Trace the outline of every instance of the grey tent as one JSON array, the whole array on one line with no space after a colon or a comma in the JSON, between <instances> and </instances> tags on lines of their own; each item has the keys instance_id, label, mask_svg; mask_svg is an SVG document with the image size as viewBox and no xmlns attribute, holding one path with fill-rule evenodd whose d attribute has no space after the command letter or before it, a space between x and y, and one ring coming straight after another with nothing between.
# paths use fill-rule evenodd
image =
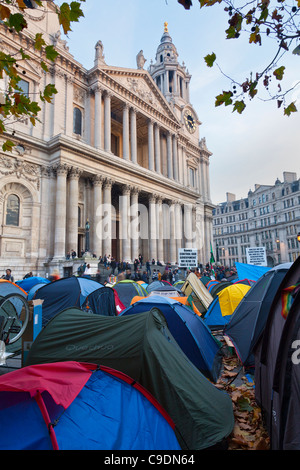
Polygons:
<instances>
[{"instance_id":1,"label":"grey tent","mask_svg":"<svg viewBox=\"0 0 300 470\"><path fill-rule=\"evenodd\" d=\"M182 351L168 330L165 318L159 310L155 308L138 315L120 316L105 316L86 313L77 308L71 308L63 311L54 317L39 334L28 353L26 365L67 361L76 361L100 364L121 371L146 388L164 408L176 424L176 434L182 449L198 450L210 448L223 442L233 429L234 421L232 403L228 394L218 389L196 369Z\"/></svg>"},{"instance_id":2,"label":"grey tent","mask_svg":"<svg viewBox=\"0 0 300 470\"><path fill-rule=\"evenodd\" d=\"M286 358L280 358L279 353L281 338L285 338L282 334L286 324L286 319L290 316L285 317L283 310L283 295L286 291L286 289L295 285L300 281L300 258L298 258L288 271L285 276L274 297L265 326L263 334L255 347L255 394L256 400L262 410L262 414L267 428L270 434L272 425L277 419L280 413L272 411L274 372L278 373L278 369L279 365L276 365L277 361L281 361L281 365L285 362ZM280 350L283 351L283 345Z\"/></svg>"},{"instance_id":3,"label":"grey tent","mask_svg":"<svg viewBox=\"0 0 300 470\"><path fill-rule=\"evenodd\" d=\"M271 450L300 450L300 391L299 387L300 379L300 362L299 358L300 332L300 290L298 290L284 325L279 345L273 381L269 432L271 439Z\"/></svg>"},{"instance_id":4,"label":"grey tent","mask_svg":"<svg viewBox=\"0 0 300 470\"><path fill-rule=\"evenodd\" d=\"M255 362L253 350L263 332L272 303L276 293L282 281L292 264L293 263L287 263L276 266L268 271L251 287L235 310L228 324L225 326L224 333L232 342L239 357L244 366L253 367Z\"/></svg>"}]
</instances>

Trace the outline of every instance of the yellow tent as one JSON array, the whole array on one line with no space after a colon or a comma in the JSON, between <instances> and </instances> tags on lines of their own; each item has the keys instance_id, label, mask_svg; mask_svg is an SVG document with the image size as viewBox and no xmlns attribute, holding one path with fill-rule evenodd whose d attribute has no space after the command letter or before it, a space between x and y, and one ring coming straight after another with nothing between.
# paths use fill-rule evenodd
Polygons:
<instances>
[{"instance_id":1,"label":"yellow tent","mask_svg":"<svg viewBox=\"0 0 300 470\"><path fill-rule=\"evenodd\" d=\"M222 316L231 315L234 311L242 299L251 287L249 285L239 284L234 284L225 288L217 294L219 299L219 303Z\"/></svg>"}]
</instances>

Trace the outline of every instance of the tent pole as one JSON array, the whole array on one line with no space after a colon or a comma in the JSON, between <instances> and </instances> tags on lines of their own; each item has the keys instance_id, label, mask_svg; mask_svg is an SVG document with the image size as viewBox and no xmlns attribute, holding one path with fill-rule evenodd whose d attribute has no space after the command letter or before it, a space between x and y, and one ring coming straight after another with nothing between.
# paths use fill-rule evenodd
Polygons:
<instances>
[{"instance_id":1,"label":"tent pole","mask_svg":"<svg viewBox=\"0 0 300 470\"><path fill-rule=\"evenodd\" d=\"M38 405L48 429L51 441L53 448L53 450L59 450L59 448L54 430L46 407L43 399L40 392L36 392L38 393L34 397Z\"/></svg>"}]
</instances>

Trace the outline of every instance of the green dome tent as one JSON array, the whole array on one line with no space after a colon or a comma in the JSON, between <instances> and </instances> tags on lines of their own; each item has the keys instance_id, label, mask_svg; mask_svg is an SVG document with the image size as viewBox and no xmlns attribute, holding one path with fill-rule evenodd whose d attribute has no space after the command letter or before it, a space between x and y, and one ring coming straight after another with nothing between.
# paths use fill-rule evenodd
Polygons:
<instances>
[{"instance_id":1,"label":"green dome tent","mask_svg":"<svg viewBox=\"0 0 300 470\"><path fill-rule=\"evenodd\" d=\"M176 428L176 435L182 449L199 450L218 445L232 432L234 421L232 403L228 394L218 389L196 369L181 350L169 331L164 317L159 309L154 308L150 311L135 315L110 317L85 313L77 308L70 308L61 312L52 319L41 332L34 342L27 357L26 365L67 361L75 361L99 364L116 369L128 375L151 393L174 421Z\"/></svg>"},{"instance_id":2,"label":"green dome tent","mask_svg":"<svg viewBox=\"0 0 300 470\"><path fill-rule=\"evenodd\" d=\"M138 283L132 280L123 280L114 284L113 287L117 292L120 299L126 308L127 307L129 306L133 297L138 296L144 297L148 296L148 293L144 287Z\"/></svg>"}]
</instances>

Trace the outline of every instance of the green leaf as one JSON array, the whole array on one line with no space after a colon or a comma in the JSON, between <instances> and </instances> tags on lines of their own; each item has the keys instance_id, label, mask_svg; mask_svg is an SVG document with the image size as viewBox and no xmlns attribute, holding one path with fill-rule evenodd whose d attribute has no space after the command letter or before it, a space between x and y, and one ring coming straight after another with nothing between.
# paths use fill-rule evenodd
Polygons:
<instances>
[{"instance_id":1,"label":"green leaf","mask_svg":"<svg viewBox=\"0 0 300 470\"><path fill-rule=\"evenodd\" d=\"M51 60L53 63L58 55L58 52L55 50L53 45L50 45L45 47L45 51L47 59Z\"/></svg>"},{"instance_id":2,"label":"green leaf","mask_svg":"<svg viewBox=\"0 0 300 470\"><path fill-rule=\"evenodd\" d=\"M8 140L4 142L2 146L2 149L4 152L9 151L11 152L13 147L15 146L15 143L11 142L13 141Z\"/></svg>"},{"instance_id":3,"label":"green leaf","mask_svg":"<svg viewBox=\"0 0 300 470\"><path fill-rule=\"evenodd\" d=\"M226 92L222 91L224 92L216 97L215 106L217 107L223 104L225 104L225 106L232 104L232 100L231 98L233 94L231 91Z\"/></svg>"},{"instance_id":4,"label":"green leaf","mask_svg":"<svg viewBox=\"0 0 300 470\"><path fill-rule=\"evenodd\" d=\"M276 78L278 80L282 80L285 68L286 67L282 66L280 67L273 72L273 74Z\"/></svg>"},{"instance_id":5,"label":"green leaf","mask_svg":"<svg viewBox=\"0 0 300 470\"><path fill-rule=\"evenodd\" d=\"M23 29L27 27L27 23L23 15L24 14L18 13L14 14L11 14L8 19L7 24L9 28L13 28L18 32L22 31Z\"/></svg>"},{"instance_id":6,"label":"green leaf","mask_svg":"<svg viewBox=\"0 0 300 470\"><path fill-rule=\"evenodd\" d=\"M204 59L208 67L212 67L216 59L216 57L215 53L211 53L213 54L208 54Z\"/></svg>"},{"instance_id":7,"label":"green leaf","mask_svg":"<svg viewBox=\"0 0 300 470\"><path fill-rule=\"evenodd\" d=\"M35 49L40 50L42 49L42 45L43 46L46 44L42 36L43 36L42 33L37 33L35 37Z\"/></svg>"},{"instance_id":8,"label":"green leaf","mask_svg":"<svg viewBox=\"0 0 300 470\"><path fill-rule=\"evenodd\" d=\"M237 100L234 104L233 108L233 112L236 111L241 115L244 110L246 106L244 102L242 101Z\"/></svg>"},{"instance_id":9,"label":"green leaf","mask_svg":"<svg viewBox=\"0 0 300 470\"><path fill-rule=\"evenodd\" d=\"M241 411L252 411L253 409L253 408L250 404L250 399L246 397L241 397L237 399L238 410L239 409Z\"/></svg>"},{"instance_id":10,"label":"green leaf","mask_svg":"<svg viewBox=\"0 0 300 470\"><path fill-rule=\"evenodd\" d=\"M294 102L292 102L289 106L284 109L284 115L291 116L289 115L293 112L297 112L297 109Z\"/></svg>"}]
</instances>

